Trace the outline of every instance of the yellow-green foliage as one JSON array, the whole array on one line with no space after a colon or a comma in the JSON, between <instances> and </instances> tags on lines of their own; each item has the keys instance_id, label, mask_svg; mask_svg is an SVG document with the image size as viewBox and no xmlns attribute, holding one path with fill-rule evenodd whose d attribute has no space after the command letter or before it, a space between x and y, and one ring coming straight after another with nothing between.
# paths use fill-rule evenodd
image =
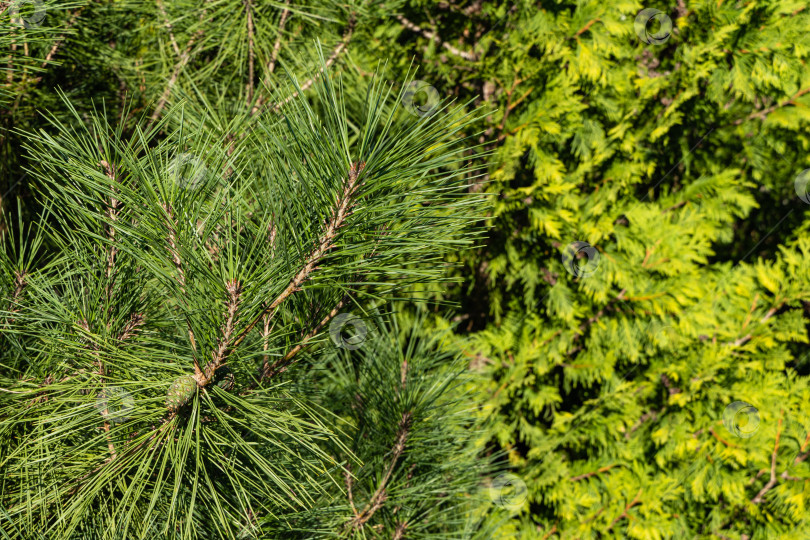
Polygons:
<instances>
[{"instance_id":1,"label":"yellow-green foliage","mask_svg":"<svg viewBox=\"0 0 810 540\"><path fill-rule=\"evenodd\" d=\"M587 0L578 2L458 3L413 2L405 16L417 25L437 30L443 41L478 56L473 61L396 24L386 30L399 37L402 55L416 49L422 77L445 95L475 96L493 111L485 126L495 156L486 164L490 180L480 187L492 195L490 239L468 263L465 286L446 295L463 302L460 345L492 382L479 393L481 410L492 419L490 445L503 450L528 487L529 497L503 529L503 538L709 538L810 538L807 452L810 448L806 314L810 293L809 209L794 186L798 173L810 166L808 128L810 97L806 3L797 1L640 3ZM646 44L635 34L634 19L643 8L658 8L672 20L672 35L661 44ZM736 400L751 404L759 413L749 417L750 438L737 436L723 422L724 409ZM574 241L592 245L599 261L567 268L563 256ZM380 38L378 47L389 52L392 46Z\"/></svg>"}]
</instances>

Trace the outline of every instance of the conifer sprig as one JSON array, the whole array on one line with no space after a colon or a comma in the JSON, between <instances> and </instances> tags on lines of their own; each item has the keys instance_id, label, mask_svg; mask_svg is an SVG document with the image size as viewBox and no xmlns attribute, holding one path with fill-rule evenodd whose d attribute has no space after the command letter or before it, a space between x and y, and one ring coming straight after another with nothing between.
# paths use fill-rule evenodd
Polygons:
<instances>
[{"instance_id":1,"label":"conifer sprig","mask_svg":"<svg viewBox=\"0 0 810 540\"><path fill-rule=\"evenodd\" d=\"M108 524L133 537L170 533L232 538L270 517L313 510L343 479L342 465L356 460L342 431L349 426L304 393L283 384L282 375L289 373L306 348L323 342L319 337L340 310L366 297L385 295L406 285L439 278L442 270L411 271L408 265L438 259L448 250L470 247L476 235L466 230L477 211L477 200L467 195L462 152L470 147L462 133L476 117L445 107L428 119L414 117L397 108L398 97L376 80L369 88L361 131L350 134L341 87L329 77L324 57L313 106L297 97L287 103L282 115L258 114L236 138L191 103L168 108L155 125L127 136L99 111L86 123L77 115L72 125L53 117L51 129L27 136L39 196L49 210L40 225L58 264L27 270L24 278L31 291L22 304L8 287L16 309L9 335L29 356L18 379L5 379L0 416L0 439L11 441L0 460L7 474L1 504L21 530L37 528L58 539ZM386 478L356 519L356 531L378 513L411 430L409 421L399 430Z\"/></svg>"}]
</instances>

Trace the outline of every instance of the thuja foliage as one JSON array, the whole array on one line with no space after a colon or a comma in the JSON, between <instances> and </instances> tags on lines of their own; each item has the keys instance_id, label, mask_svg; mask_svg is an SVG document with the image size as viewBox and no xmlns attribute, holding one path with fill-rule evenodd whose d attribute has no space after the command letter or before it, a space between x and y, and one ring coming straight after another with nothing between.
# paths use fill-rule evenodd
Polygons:
<instances>
[{"instance_id":1,"label":"thuja foliage","mask_svg":"<svg viewBox=\"0 0 810 540\"><path fill-rule=\"evenodd\" d=\"M5 221L2 266L2 361L0 375L1 530L11 538L265 538L280 535L364 537L443 537L464 535L471 528L479 463L469 443L469 417L459 413L454 381L434 343L416 345L417 333L402 345L385 332L370 350L332 357L327 332L344 312L366 310L370 302L422 281L443 280L443 253L469 248L476 235L469 222L478 214L479 200L468 195L464 161L473 115L443 106L422 118L400 108L402 97L377 77L368 85L362 107L350 118L340 82L324 74L315 85L311 103L292 95L281 114L232 116L228 127L240 136L220 137L222 114L188 105L170 106L154 125L127 130L100 107L85 118L66 101L71 123L52 116L48 128L25 134L24 148L42 212L31 224ZM326 352L299 363L309 348Z\"/></svg>"},{"instance_id":2,"label":"thuja foliage","mask_svg":"<svg viewBox=\"0 0 810 540\"><path fill-rule=\"evenodd\" d=\"M461 347L491 382L481 394L482 411L492 419L491 445L504 450L528 488L528 497L502 533L505 538L693 538L795 538L808 536L808 414L807 309L810 293L807 197L798 174L808 167L810 84L806 30L810 17L804 2L670 2L645 5L638 2L411 2L397 22L379 29L373 54L415 51L425 70L419 75L442 95L473 97L494 112L482 121L497 151L482 189L492 194L491 231L486 247L468 259L467 286L438 296L463 300ZM660 15L639 30L634 21L643 8L658 8L673 24L670 32Z\"/></svg>"}]
</instances>

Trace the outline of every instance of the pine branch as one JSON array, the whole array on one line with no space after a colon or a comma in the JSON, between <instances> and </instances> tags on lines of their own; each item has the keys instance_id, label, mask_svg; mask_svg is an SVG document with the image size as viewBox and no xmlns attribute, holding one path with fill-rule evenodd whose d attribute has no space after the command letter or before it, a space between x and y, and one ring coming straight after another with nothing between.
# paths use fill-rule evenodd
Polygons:
<instances>
[{"instance_id":1,"label":"pine branch","mask_svg":"<svg viewBox=\"0 0 810 540\"><path fill-rule=\"evenodd\" d=\"M45 68L52 59L65 39L67 34L63 32L56 41L50 50L40 67ZM81 7L72 14L68 21L65 27L65 31L66 30L72 27L76 20L84 9L84 7ZM37 81L42 77L36 79Z\"/></svg>"},{"instance_id":2,"label":"pine branch","mask_svg":"<svg viewBox=\"0 0 810 540\"><path fill-rule=\"evenodd\" d=\"M160 98L150 119L147 129L158 119L169 98L180 73L191 58L191 51L195 41L202 37L204 31L200 28L189 40L174 69L170 78L167 86ZM204 8L200 15L200 21L203 21L207 13Z\"/></svg>"},{"instance_id":3,"label":"pine branch","mask_svg":"<svg viewBox=\"0 0 810 540\"><path fill-rule=\"evenodd\" d=\"M355 506L353 496L353 481L351 471L351 464L347 464L344 472L344 476L347 490L347 494L349 501L350 505L354 515L357 516L358 512Z\"/></svg>"},{"instance_id":4,"label":"pine branch","mask_svg":"<svg viewBox=\"0 0 810 540\"><path fill-rule=\"evenodd\" d=\"M116 258L118 250L115 244L115 228L114 224L117 219L119 202L114 196L111 196L107 208L107 216L110 222L107 228L107 235L109 243L108 257L106 273L106 278L107 282L106 289L107 300L111 302L113 289L113 277L115 269ZM102 160L99 164L105 169L106 174L110 181L114 190L114 186L117 181L115 167L109 164L106 160Z\"/></svg>"},{"instance_id":5,"label":"pine branch","mask_svg":"<svg viewBox=\"0 0 810 540\"><path fill-rule=\"evenodd\" d=\"M23 271L14 271L14 288L9 303L8 312L12 314L18 311L17 305L21 297L26 285L26 273ZM12 317L8 317L6 321L7 325L13 323L15 319Z\"/></svg>"},{"instance_id":6,"label":"pine branch","mask_svg":"<svg viewBox=\"0 0 810 540\"><path fill-rule=\"evenodd\" d=\"M174 226L174 217L172 207L168 204L163 204L162 206L167 216L166 226L168 231L167 237L167 241L169 245L169 251L177 271L176 280L180 286L181 294L185 296L186 292L185 286L186 282L185 275L177 244L176 232ZM189 322L188 327L188 332L189 338L193 351L197 351L196 342ZM199 373L199 367L195 358L195 370Z\"/></svg>"},{"instance_id":7,"label":"pine branch","mask_svg":"<svg viewBox=\"0 0 810 540\"><path fill-rule=\"evenodd\" d=\"M285 0L285 7L281 14L278 30L278 35L273 48L267 69L267 73L265 77L265 86L269 88L270 82L270 76L274 71L276 63L281 46L284 28L290 12L289 8L288 8L290 0ZM255 115L261 107L264 101L264 97L260 95L256 102L252 108L250 114Z\"/></svg>"},{"instance_id":8,"label":"pine branch","mask_svg":"<svg viewBox=\"0 0 810 540\"><path fill-rule=\"evenodd\" d=\"M395 528L395 532L391 540L400 540L404 538L405 533L408 526L408 522L399 522Z\"/></svg>"},{"instance_id":9,"label":"pine branch","mask_svg":"<svg viewBox=\"0 0 810 540\"><path fill-rule=\"evenodd\" d=\"M248 43L249 64L247 100L247 104L249 104L253 101L254 85L254 32L252 11L251 0L244 0L247 21Z\"/></svg>"},{"instance_id":10,"label":"pine branch","mask_svg":"<svg viewBox=\"0 0 810 540\"><path fill-rule=\"evenodd\" d=\"M277 112L285 105L296 98L303 92L310 88L318 79L334 62L347 47L352 37L354 29L355 21L353 16L349 21L348 27L342 39L335 48L324 64L322 68L289 96L281 101L274 104L271 108L272 112ZM264 106L265 98L260 96L251 112L253 114L258 111Z\"/></svg>"},{"instance_id":11,"label":"pine branch","mask_svg":"<svg viewBox=\"0 0 810 540\"><path fill-rule=\"evenodd\" d=\"M313 338L335 317L350 298L349 295L344 295L341 299L329 313L294 347L282 357L271 365L265 364L260 377L260 382L268 378L271 378L283 372L287 369L294 358L301 350L307 346L309 341Z\"/></svg>"},{"instance_id":12,"label":"pine branch","mask_svg":"<svg viewBox=\"0 0 810 540\"><path fill-rule=\"evenodd\" d=\"M266 372L269 368L269 357L266 351L268 351L269 347L271 328L270 324L271 320L270 314L265 314L263 320L262 339L263 349L265 352L262 363L262 373ZM273 214L270 224L268 226L268 242L271 260L275 258L277 228L275 220L275 215Z\"/></svg>"},{"instance_id":13,"label":"pine branch","mask_svg":"<svg viewBox=\"0 0 810 540\"><path fill-rule=\"evenodd\" d=\"M121 341L125 341L131 339L136 333L139 327L143 325L145 321L143 314L138 313L134 313L130 316L130 320L125 325L117 338Z\"/></svg>"},{"instance_id":14,"label":"pine branch","mask_svg":"<svg viewBox=\"0 0 810 540\"><path fill-rule=\"evenodd\" d=\"M402 14L397 14L395 17L399 20L402 25L411 30L422 35L426 38L433 41L437 44L443 47L453 54L466 60L473 61L477 60L477 55L472 52L468 52L460 50L444 40L435 33L421 28L417 25L407 19Z\"/></svg>"},{"instance_id":15,"label":"pine branch","mask_svg":"<svg viewBox=\"0 0 810 540\"><path fill-rule=\"evenodd\" d=\"M156 3L164 19L164 24L168 31L173 48L179 59L182 56L180 50L173 32L173 27L168 17L167 13L163 4L162 0L156 0Z\"/></svg>"},{"instance_id":16,"label":"pine branch","mask_svg":"<svg viewBox=\"0 0 810 540\"><path fill-rule=\"evenodd\" d=\"M355 201L354 197L360 185L359 178L365 163L353 163L348 174L348 180L345 184L343 193L339 197L331 218L315 249L307 258L303 267L291 280L279 296L266 306L258 316L251 321L234 342L232 349L238 347L248 334L265 315L274 313L276 308L303 285L325 254L332 248L339 229L344 223Z\"/></svg>"},{"instance_id":17,"label":"pine branch","mask_svg":"<svg viewBox=\"0 0 810 540\"><path fill-rule=\"evenodd\" d=\"M355 516L351 523L350 527L355 530L361 529L380 507L381 508L387 498L387 493L386 489L387 485L390 480L396 465L404 450L410 430L412 419L412 413L408 412L403 414L398 426L396 441L392 449L392 458L377 488L368 503L360 513Z\"/></svg>"},{"instance_id":18,"label":"pine branch","mask_svg":"<svg viewBox=\"0 0 810 540\"><path fill-rule=\"evenodd\" d=\"M207 364L204 370L200 370L195 363L195 379L199 387L205 387L211 382L217 369L223 364L233 347L231 342L234 330L237 323L239 303L240 303L242 290L241 285L238 281L232 280L226 284L226 290L228 294L226 321L220 331L220 336L217 348L213 355L212 361Z\"/></svg>"}]
</instances>

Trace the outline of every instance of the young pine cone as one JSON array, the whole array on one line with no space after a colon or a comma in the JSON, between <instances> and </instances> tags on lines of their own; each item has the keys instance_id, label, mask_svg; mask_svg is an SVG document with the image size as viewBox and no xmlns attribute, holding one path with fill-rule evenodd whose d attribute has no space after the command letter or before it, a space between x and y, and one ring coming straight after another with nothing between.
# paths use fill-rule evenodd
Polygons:
<instances>
[{"instance_id":1,"label":"young pine cone","mask_svg":"<svg viewBox=\"0 0 810 540\"><path fill-rule=\"evenodd\" d=\"M178 409L190 401L194 397L197 387L197 381L190 375L185 375L178 378L173 382L168 391L166 404L168 408L174 410Z\"/></svg>"}]
</instances>

